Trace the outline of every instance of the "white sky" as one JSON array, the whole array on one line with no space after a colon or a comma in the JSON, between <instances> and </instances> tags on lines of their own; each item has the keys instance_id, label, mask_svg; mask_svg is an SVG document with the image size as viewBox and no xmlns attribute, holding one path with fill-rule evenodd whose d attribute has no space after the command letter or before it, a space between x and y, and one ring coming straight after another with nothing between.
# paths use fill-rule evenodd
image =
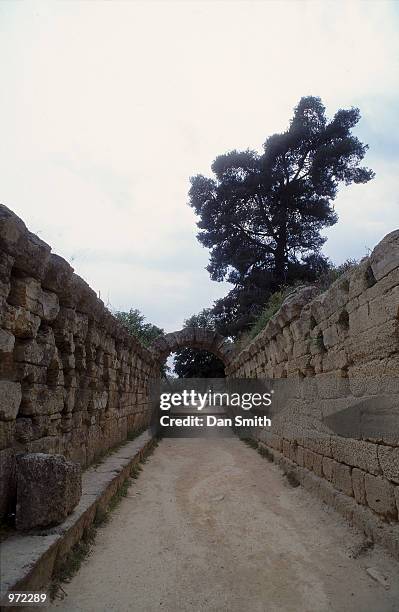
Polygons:
<instances>
[{"instance_id":1,"label":"white sky","mask_svg":"<svg viewBox=\"0 0 399 612\"><path fill-rule=\"evenodd\" d=\"M213 300L227 293L228 284L211 282L205 268L209 253L197 243L194 212L187 206L188 177L197 173L209 174L214 157L233 148L260 148L268 135L286 129L294 107L302 95L320 95L330 116L340 107L359 106L363 117L357 134L371 146L365 162L378 173L373 183L343 189L335 204L341 219L329 233L324 252L338 263L349 257L360 257L388 232L398 226L398 210L399 12L397 2L371 1L205 2L78 2L6 2L0 2L0 135L1 201L23 218L26 224L72 264L106 302L119 309L140 308L150 321L170 331L181 327L184 318L212 304Z\"/></svg>"}]
</instances>

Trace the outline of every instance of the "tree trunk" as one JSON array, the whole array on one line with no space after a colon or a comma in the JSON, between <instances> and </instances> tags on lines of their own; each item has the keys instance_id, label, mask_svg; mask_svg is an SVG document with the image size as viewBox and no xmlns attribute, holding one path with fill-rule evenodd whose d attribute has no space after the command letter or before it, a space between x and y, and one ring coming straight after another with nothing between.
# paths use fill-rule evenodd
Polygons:
<instances>
[{"instance_id":1,"label":"tree trunk","mask_svg":"<svg viewBox=\"0 0 399 612\"><path fill-rule=\"evenodd\" d=\"M287 219L286 208L283 206L280 216L279 231L278 235L276 248L275 253L275 272L274 272L277 283L280 285L284 284L286 279L286 259L287 237Z\"/></svg>"}]
</instances>

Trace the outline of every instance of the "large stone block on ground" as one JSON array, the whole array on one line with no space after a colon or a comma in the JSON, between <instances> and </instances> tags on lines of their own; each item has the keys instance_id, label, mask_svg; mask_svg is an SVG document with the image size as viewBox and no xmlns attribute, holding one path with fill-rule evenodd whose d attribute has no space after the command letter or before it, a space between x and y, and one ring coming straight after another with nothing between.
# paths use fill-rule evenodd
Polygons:
<instances>
[{"instance_id":1,"label":"large stone block on ground","mask_svg":"<svg viewBox=\"0 0 399 612\"><path fill-rule=\"evenodd\" d=\"M16 524L17 529L24 530L47 527L61 523L69 515L80 500L82 490L81 479L81 469L79 465L66 460L64 456L39 453L19 455L17 459L17 491Z\"/></svg>"}]
</instances>

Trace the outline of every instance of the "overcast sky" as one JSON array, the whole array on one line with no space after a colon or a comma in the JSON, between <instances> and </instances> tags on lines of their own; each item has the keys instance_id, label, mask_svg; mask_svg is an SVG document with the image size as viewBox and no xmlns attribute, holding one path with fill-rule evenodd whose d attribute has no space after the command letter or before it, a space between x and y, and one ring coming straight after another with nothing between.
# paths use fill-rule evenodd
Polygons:
<instances>
[{"instance_id":1,"label":"overcast sky","mask_svg":"<svg viewBox=\"0 0 399 612\"><path fill-rule=\"evenodd\" d=\"M362 117L357 134L371 146L365 162L378 173L370 184L343 188L335 204L341 220L329 232L324 252L336 262L365 255L385 234L399 226L398 154L399 76L399 5L394 2L374 1L266 2L137 2L53 2L0 2L0 137L1 201L21 216L29 227L71 263L76 271L116 309L140 308L150 321L170 331L182 327L183 319L209 305L228 291L228 284L211 282L205 268L209 254L196 240L195 216L186 203L190 176L197 173L209 174L214 157L234 148L260 148L268 135L286 129L294 107L302 95L320 95L330 116L340 107L360 106Z\"/></svg>"}]
</instances>

